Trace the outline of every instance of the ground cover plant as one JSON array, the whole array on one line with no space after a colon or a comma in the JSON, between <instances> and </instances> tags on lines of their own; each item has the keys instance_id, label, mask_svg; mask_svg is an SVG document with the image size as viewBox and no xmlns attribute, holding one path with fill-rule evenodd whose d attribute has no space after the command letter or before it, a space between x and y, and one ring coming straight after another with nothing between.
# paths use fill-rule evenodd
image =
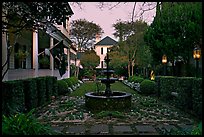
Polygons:
<instances>
[{"instance_id":1,"label":"ground cover plant","mask_svg":"<svg viewBox=\"0 0 204 137\"><path fill-rule=\"evenodd\" d=\"M111 85L112 90L114 90L132 93L132 106L130 110L120 111L111 111L91 112L85 107L85 103L84 94L91 91L96 92L94 85L96 86L94 82L88 82L81 85L81 86L71 93L69 93L54 100L48 105L43 107L39 107L35 114L42 123L49 123L53 125L66 125L67 123L72 124L81 123L89 125L96 123L108 123L112 122L113 124L117 122L122 122L132 124L146 123L147 124L164 124L162 123L174 124L181 123L197 125L200 121L189 114L185 113L178 109L164 102L160 101L157 97L153 96L148 96L139 94L135 91L126 86L121 82L117 82ZM161 134L165 134L168 132L161 132ZM65 134L67 133L62 133ZM189 134L191 133L186 133Z\"/></svg>"}]
</instances>

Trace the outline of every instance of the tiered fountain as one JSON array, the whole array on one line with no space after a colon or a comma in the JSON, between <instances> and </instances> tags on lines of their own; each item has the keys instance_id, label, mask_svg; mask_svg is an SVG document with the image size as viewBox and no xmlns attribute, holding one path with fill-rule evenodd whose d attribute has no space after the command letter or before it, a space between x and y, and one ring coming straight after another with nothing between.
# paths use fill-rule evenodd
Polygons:
<instances>
[{"instance_id":1,"label":"tiered fountain","mask_svg":"<svg viewBox=\"0 0 204 137\"><path fill-rule=\"evenodd\" d=\"M107 51L107 55L105 59L104 59L107 65L106 69L102 71L106 76L106 78L101 78L101 83L105 84L106 86L105 92L101 92L104 94L99 94L95 92L89 92L85 94L85 103L86 107L92 110L122 110L127 109L131 107L131 97L132 95L130 93L115 91L112 92L110 87L113 82L114 84L117 79L118 78L110 78L110 75L114 73L114 71L113 70L109 70L109 63L111 59L110 60L109 56Z\"/></svg>"}]
</instances>

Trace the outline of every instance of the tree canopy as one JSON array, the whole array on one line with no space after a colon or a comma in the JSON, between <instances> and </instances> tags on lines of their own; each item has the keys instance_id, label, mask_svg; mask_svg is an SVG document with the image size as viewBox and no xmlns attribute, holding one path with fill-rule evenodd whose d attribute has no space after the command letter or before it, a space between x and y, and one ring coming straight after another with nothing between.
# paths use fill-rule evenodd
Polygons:
<instances>
[{"instance_id":1,"label":"tree canopy","mask_svg":"<svg viewBox=\"0 0 204 137\"><path fill-rule=\"evenodd\" d=\"M147 28L147 23L141 20L137 20L134 22L117 22L117 23L112 26L114 26L116 31L114 34L115 36L120 38L121 39L119 43L119 50L121 57L126 56L126 61L128 64L128 70L129 76L133 75L134 73L134 66L136 65L141 67L145 67L149 64L151 64L151 54L147 46L145 45L143 37L145 32Z\"/></svg>"},{"instance_id":2,"label":"tree canopy","mask_svg":"<svg viewBox=\"0 0 204 137\"><path fill-rule=\"evenodd\" d=\"M163 54L166 54L169 60L169 61L174 62L175 58L179 56L184 60L184 62L188 63L190 58L192 57L192 50L193 50L195 46L201 45L202 33L202 3L200 2L163 2L160 7L157 8L157 13L155 18L153 22L145 35L145 41L150 48L153 56L153 58L156 64L161 63L161 58Z\"/></svg>"},{"instance_id":3,"label":"tree canopy","mask_svg":"<svg viewBox=\"0 0 204 137\"><path fill-rule=\"evenodd\" d=\"M82 55L80 59L81 65L85 68L89 69L93 69L97 67L98 66L100 62L100 58L96 53L94 50L86 50Z\"/></svg>"},{"instance_id":4,"label":"tree canopy","mask_svg":"<svg viewBox=\"0 0 204 137\"><path fill-rule=\"evenodd\" d=\"M78 45L78 48L82 48L87 49L89 48L94 44L95 40L97 34L101 35L103 32L102 28L98 25L92 22L90 22L85 19L80 19L76 20L73 20L71 23L71 39L74 39L75 40L77 45Z\"/></svg>"},{"instance_id":5,"label":"tree canopy","mask_svg":"<svg viewBox=\"0 0 204 137\"><path fill-rule=\"evenodd\" d=\"M34 29L39 28L46 29L47 25L54 23L60 23L64 21L67 17L73 14L68 2L31 2L27 1L29 2L3 2L2 5L2 17L4 20L2 19L2 29L3 33L5 31L12 30L12 33L17 33L23 29Z\"/></svg>"}]
</instances>

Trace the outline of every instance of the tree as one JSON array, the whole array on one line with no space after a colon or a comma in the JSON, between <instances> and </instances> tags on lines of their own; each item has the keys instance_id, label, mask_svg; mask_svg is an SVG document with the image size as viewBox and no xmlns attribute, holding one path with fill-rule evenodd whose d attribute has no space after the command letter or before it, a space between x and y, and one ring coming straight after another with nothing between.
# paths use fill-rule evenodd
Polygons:
<instances>
[{"instance_id":1,"label":"tree","mask_svg":"<svg viewBox=\"0 0 204 137\"><path fill-rule=\"evenodd\" d=\"M127 37L126 40L120 42L119 45L120 54L123 56L124 55L126 55L128 59L128 76L132 76L134 73L134 66L137 65L137 66L141 64L141 61L138 61L143 57L139 56L138 57L139 53L146 52L143 50L147 50L147 47L146 49L144 48L145 44L143 38L144 32L146 31L147 27L147 23L140 20L138 20L134 22L119 23L118 21L115 26L118 26L118 24L121 26L114 29L117 30L114 34L117 34L117 35L114 36L118 36ZM122 34L118 34L119 31ZM139 54L142 55L144 54ZM124 26L124 30L123 28Z\"/></svg>"},{"instance_id":2,"label":"tree","mask_svg":"<svg viewBox=\"0 0 204 137\"><path fill-rule=\"evenodd\" d=\"M186 65L189 65L190 59L192 56L192 51L196 45L201 45L202 33L201 29L202 27L202 4L199 2L183 3L185 2L163 2L160 7L157 7L157 13L155 18L153 22L148 29L147 33L145 35L145 41L150 48L154 59L155 63L159 64L161 62L161 58L162 54L166 54L168 58L168 59L172 64L173 70L174 70L174 64L175 61L177 57L181 57ZM175 75L174 72L175 71L173 71L173 75Z\"/></svg>"},{"instance_id":3,"label":"tree","mask_svg":"<svg viewBox=\"0 0 204 137\"><path fill-rule=\"evenodd\" d=\"M121 55L119 51L119 47L115 47L117 46L113 47L112 46L110 53L109 52L110 58L111 60L109 64L111 68L113 68L115 70L115 74L120 75L126 75L124 69L125 71L125 69L128 64L127 59L128 61L128 57L125 55Z\"/></svg>"},{"instance_id":4,"label":"tree","mask_svg":"<svg viewBox=\"0 0 204 137\"><path fill-rule=\"evenodd\" d=\"M8 70L8 62L12 47L15 45L18 38L22 31L23 30L30 30L32 31L37 29L41 29L45 31L49 25L54 23L58 23L58 24L65 20L68 16L73 14L68 2L32 2L28 1L30 2L2 2L2 36L3 34L6 40L7 54L7 55L3 61L2 64L2 70L6 70L2 73L2 81L4 77ZM8 35L10 35L13 34L14 38L14 42L10 43L8 40Z\"/></svg>"},{"instance_id":5,"label":"tree","mask_svg":"<svg viewBox=\"0 0 204 137\"><path fill-rule=\"evenodd\" d=\"M78 45L78 48L82 48L87 49L91 46L92 46L94 41L95 41L96 35L99 34L101 35L103 32L102 28L98 25L92 22L90 22L85 19L81 19L77 20L73 20L71 23L71 39L74 39L75 40L77 45Z\"/></svg>"},{"instance_id":6,"label":"tree","mask_svg":"<svg viewBox=\"0 0 204 137\"><path fill-rule=\"evenodd\" d=\"M100 57L98 56L94 50L86 50L82 55L80 59L81 64L88 74L89 73L91 75L93 75L94 68L95 68L99 65L100 61Z\"/></svg>"}]
</instances>

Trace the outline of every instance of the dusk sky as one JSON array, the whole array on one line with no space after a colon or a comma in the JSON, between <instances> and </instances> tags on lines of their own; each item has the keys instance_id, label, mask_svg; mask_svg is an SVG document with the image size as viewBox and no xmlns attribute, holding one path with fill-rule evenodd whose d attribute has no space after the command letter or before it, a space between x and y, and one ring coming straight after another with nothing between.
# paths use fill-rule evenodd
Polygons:
<instances>
[{"instance_id":1,"label":"dusk sky","mask_svg":"<svg viewBox=\"0 0 204 137\"><path fill-rule=\"evenodd\" d=\"M74 15L72 15L71 20L84 19L84 18L89 21L91 22L92 21L97 24L102 28L104 32L102 35L101 39L102 39L107 36L108 36L116 40L118 40L113 36L114 30L115 29L111 26L114 24L120 19L122 21L131 21L132 13L134 5L134 2L128 2L124 4L123 2L116 7L111 10L109 10L107 5L105 8L101 9L97 6L100 3L98 2L83 2L81 7L83 8L81 10L76 4L72 5L71 6L72 9L74 13ZM149 25L153 20L154 15L155 17L155 8L154 10L148 11L143 14L143 20L145 20ZM139 17L141 11L140 9L143 2L137 2L136 7L135 15L139 16L133 19L135 20L140 18ZM110 7L112 7L116 3L118 2L109 2L112 6L108 6Z\"/></svg>"}]
</instances>

